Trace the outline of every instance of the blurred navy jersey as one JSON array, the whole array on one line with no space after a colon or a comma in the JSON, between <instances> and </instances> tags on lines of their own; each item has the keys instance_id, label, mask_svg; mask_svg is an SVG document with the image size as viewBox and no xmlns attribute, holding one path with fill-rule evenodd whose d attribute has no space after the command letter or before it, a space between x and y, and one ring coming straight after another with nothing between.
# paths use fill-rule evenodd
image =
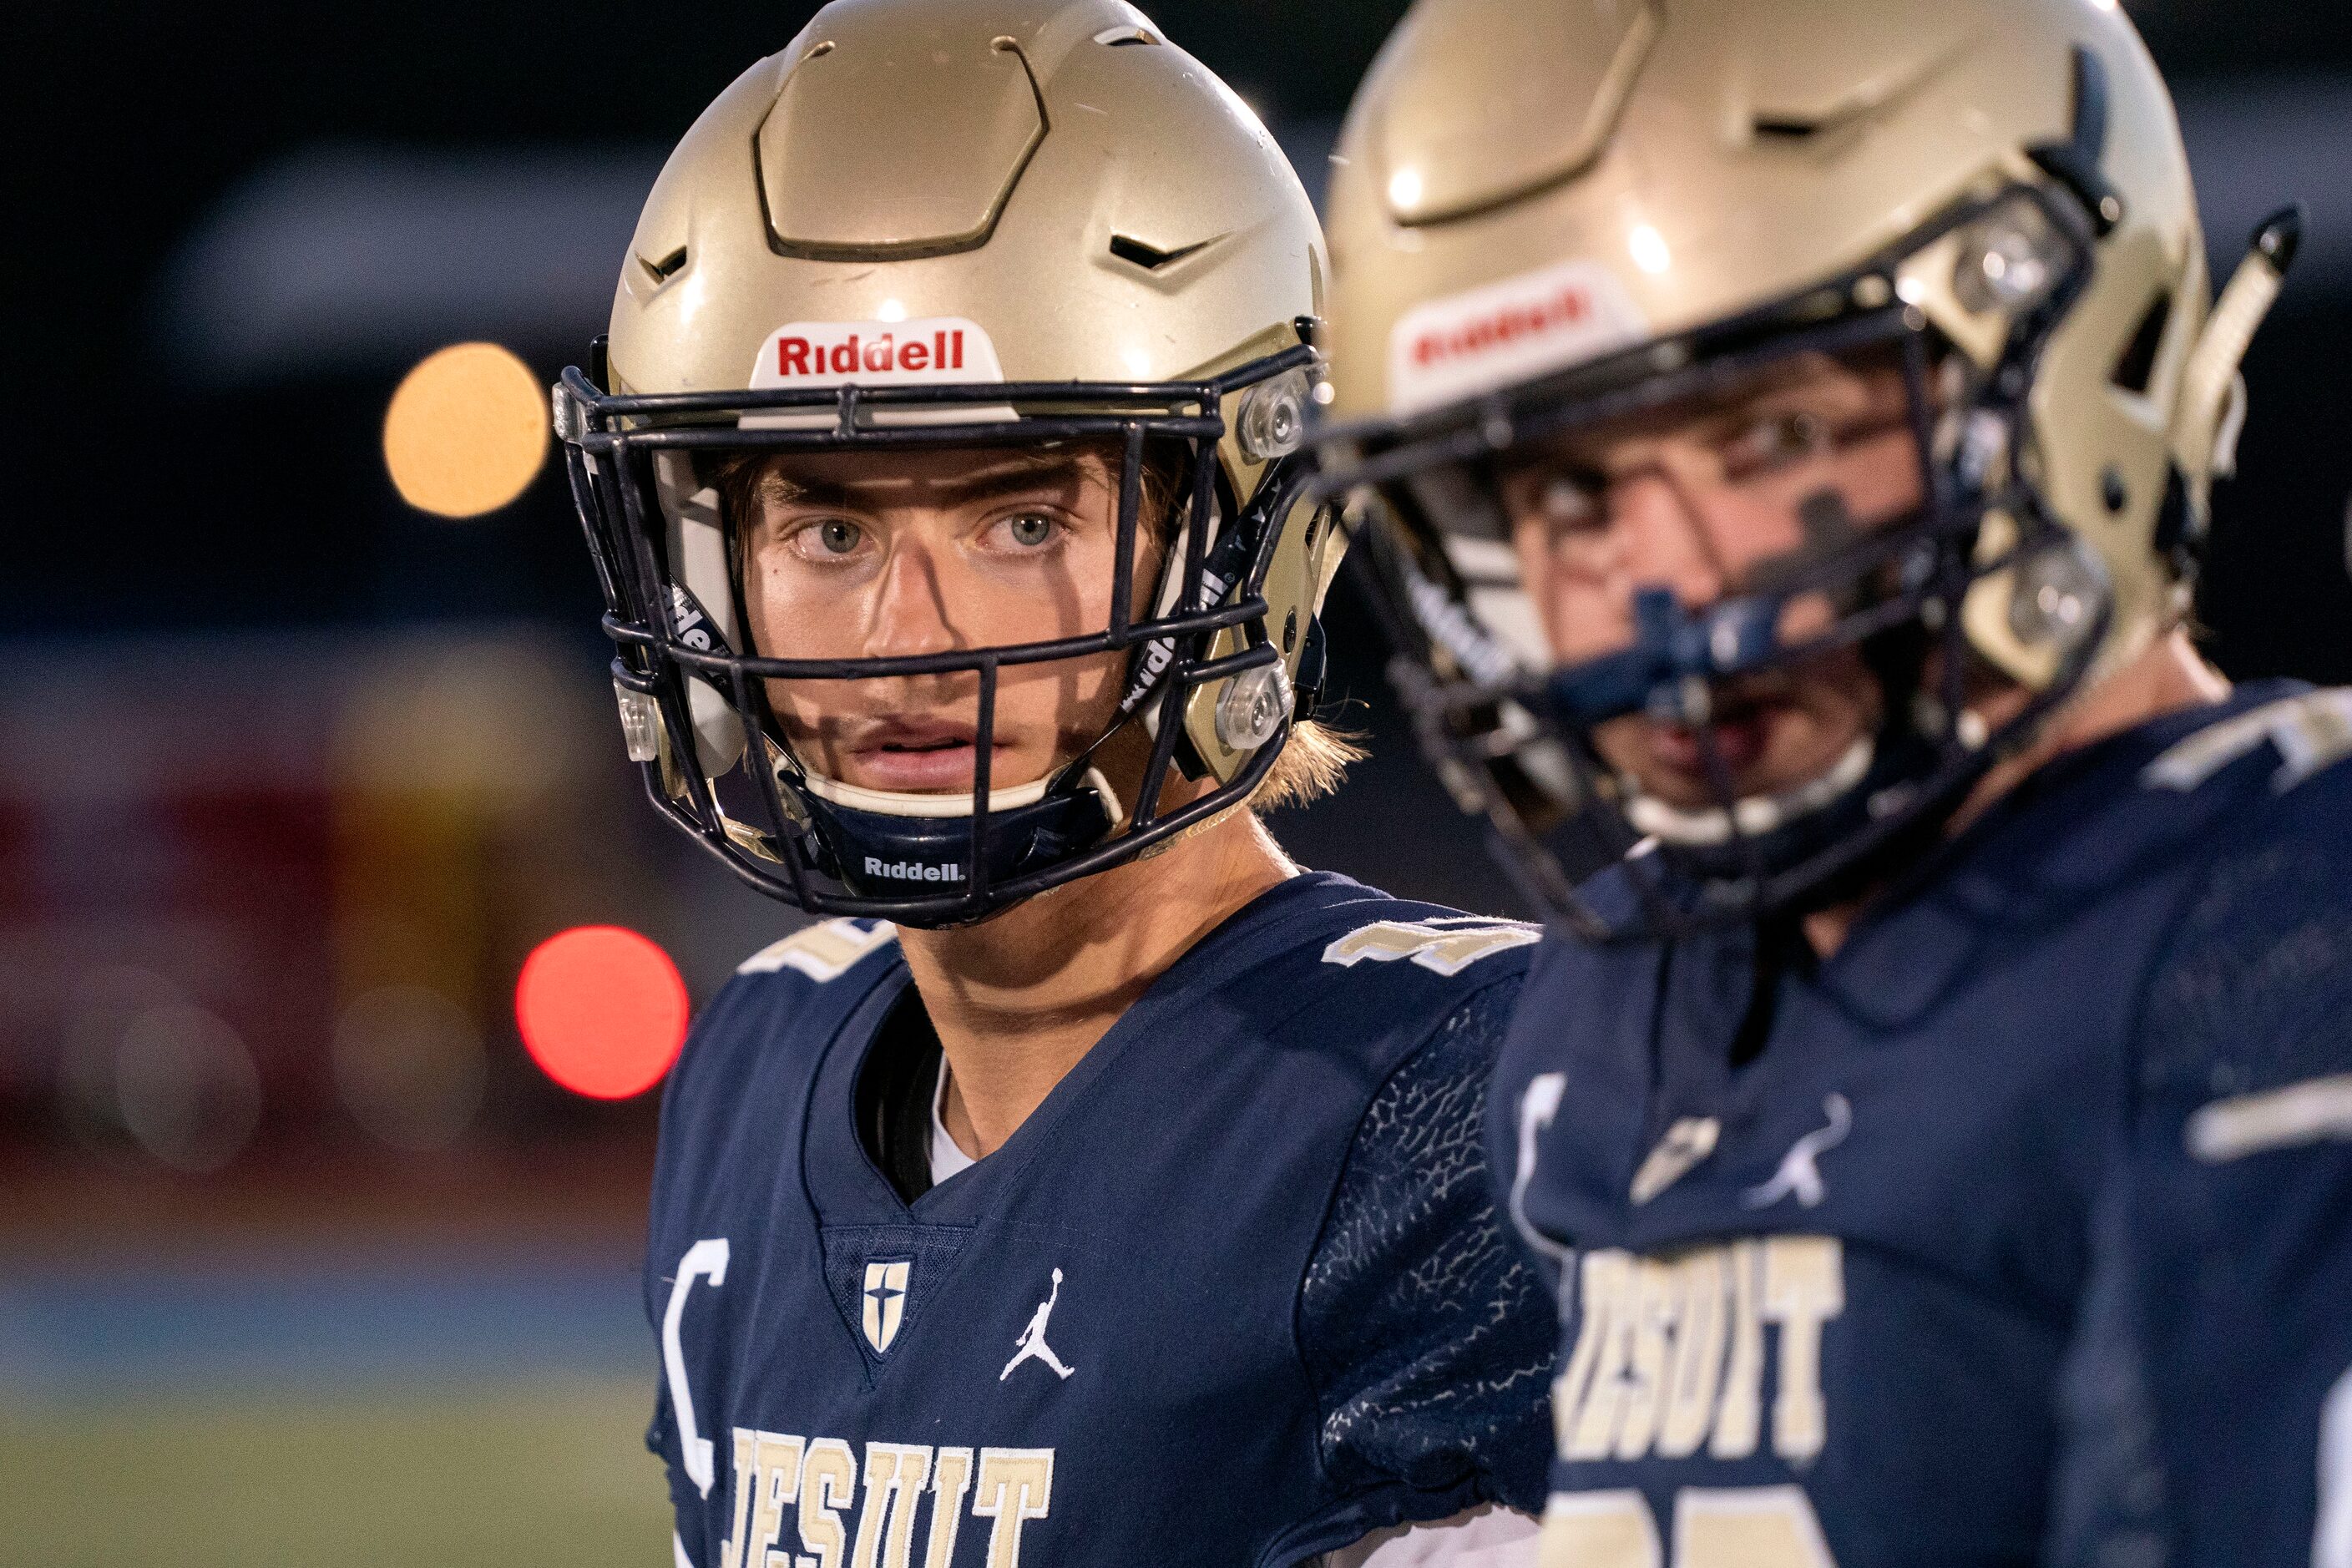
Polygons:
<instances>
[{"instance_id":1,"label":"blurred navy jersey","mask_svg":"<svg viewBox=\"0 0 2352 1568\"><path fill-rule=\"evenodd\" d=\"M838 920L801 932L748 963L701 1019L666 1094L649 1243L647 1300L666 1372L649 1442L668 1465L681 1555L699 1568L1027 1568L1291 1563L1404 1521L1444 1518L1486 1500L1539 1510L1549 1446L1546 1400L1557 1333L1549 1296L1492 1208L1482 1126L1486 1089L1535 931L1385 897L1335 876L1288 880L1234 916L1160 977L1000 1150L906 1202L856 1124L860 1081L911 982L889 928Z\"/></svg>"},{"instance_id":2,"label":"blurred navy jersey","mask_svg":"<svg viewBox=\"0 0 2352 1568\"><path fill-rule=\"evenodd\" d=\"M2046 766L1866 912L1830 960L1771 928L1601 949L1552 938L1539 951L1499 1067L1488 1123L1508 1212L1558 1283L1563 1331L1547 1552L1593 1568L2031 1563L2352 1568L2352 693L2271 685L2123 734Z\"/></svg>"}]
</instances>

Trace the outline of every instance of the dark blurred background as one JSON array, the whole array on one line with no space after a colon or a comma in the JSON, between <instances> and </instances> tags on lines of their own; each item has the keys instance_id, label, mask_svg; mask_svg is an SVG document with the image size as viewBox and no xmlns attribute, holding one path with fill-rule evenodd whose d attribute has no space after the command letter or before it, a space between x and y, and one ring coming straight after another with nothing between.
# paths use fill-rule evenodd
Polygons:
<instances>
[{"instance_id":1,"label":"dark blurred background","mask_svg":"<svg viewBox=\"0 0 2352 1568\"><path fill-rule=\"evenodd\" d=\"M677 956L697 1003L790 919L668 840L634 797L604 680L592 575L552 468L513 507L468 522L410 511L384 475L379 429L393 386L427 352L469 338L506 343L549 380L598 331L637 205L670 143L734 74L789 39L813 6L418 0L398 7L93 4L15 10L0 70L16 122L9 154L0 677L0 1563L249 1563L320 1556L396 1563L660 1562L666 1503L637 1441L654 1371L634 1278L655 1096L613 1105L572 1099L537 1073L518 1044L509 1000L520 958L550 932L588 921L634 926ZM2220 276L2257 217L2290 195L2312 208L2304 259L2252 356L2242 479L2222 491L2201 616L2230 673L2352 679L2345 366L2352 356L2352 8L2319 1L2126 0L2178 89ZM1276 824L1301 859L1476 907L1503 901L1470 830L1422 775L1381 685L1369 627L1343 588L1332 609L1339 691L1376 753L1342 796ZM1317 195L1339 112L1401 4L1195 0L1152 12L1262 111Z\"/></svg>"}]
</instances>

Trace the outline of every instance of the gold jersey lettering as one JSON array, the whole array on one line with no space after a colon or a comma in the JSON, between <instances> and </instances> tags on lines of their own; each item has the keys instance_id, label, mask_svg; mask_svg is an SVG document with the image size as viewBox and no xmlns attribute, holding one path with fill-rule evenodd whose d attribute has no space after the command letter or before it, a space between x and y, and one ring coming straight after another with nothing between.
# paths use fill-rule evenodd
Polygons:
<instances>
[{"instance_id":1,"label":"gold jersey lettering","mask_svg":"<svg viewBox=\"0 0 2352 1568\"><path fill-rule=\"evenodd\" d=\"M852 1558L853 1568L910 1568L910 1547L914 1510L929 1472L932 1455L929 1447L868 1443L866 1447L865 1491Z\"/></svg>"},{"instance_id":2,"label":"gold jersey lettering","mask_svg":"<svg viewBox=\"0 0 2352 1568\"><path fill-rule=\"evenodd\" d=\"M857 1467L855 1456L846 1443L839 1438L822 1438L809 1443L800 1487L799 1528L803 1547L814 1553L814 1568L840 1568L846 1547L846 1533L839 1510L855 1500Z\"/></svg>"},{"instance_id":3,"label":"gold jersey lettering","mask_svg":"<svg viewBox=\"0 0 2352 1568\"><path fill-rule=\"evenodd\" d=\"M920 1568L952 1568L968 1496L971 1516L992 1520L988 1555L989 1568L1017 1568L1024 1526L1046 1518L1051 1500L1054 1449L984 1448L976 1459L971 1447L866 1442L861 1497L859 1460L850 1442L837 1437L809 1438L739 1427L733 1430L732 1532L722 1544L719 1568L913 1568L916 1514L928 1494L930 1516ZM782 1543L788 1521L797 1526L797 1542ZM854 1502L855 1521L844 1516Z\"/></svg>"},{"instance_id":4,"label":"gold jersey lettering","mask_svg":"<svg viewBox=\"0 0 2352 1568\"><path fill-rule=\"evenodd\" d=\"M1612 1449L1624 1397L1634 1283L1634 1259L1626 1252L1609 1250L1583 1254L1580 1270L1580 1329L1568 1368L1555 1385L1555 1421L1563 1458L1579 1460L1599 1459Z\"/></svg>"},{"instance_id":5,"label":"gold jersey lettering","mask_svg":"<svg viewBox=\"0 0 2352 1568\"><path fill-rule=\"evenodd\" d=\"M1655 1450L1668 1458L1689 1458L1708 1436L1722 1373L1729 1306L1727 1297L1727 1255L1709 1249L1690 1253L1670 1267L1676 1281L1674 1295L1675 1316Z\"/></svg>"},{"instance_id":6,"label":"gold jersey lettering","mask_svg":"<svg viewBox=\"0 0 2352 1568\"><path fill-rule=\"evenodd\" d=\"M1836 1237L1778 1236L1765 1243L1762 1316L1779 1324L1779 1360L1773 1415L1773 1448L1778 1457L1802 1464L1819 1456L1825 1440L1825 1410L1821 1384L1820 1352L1823 1325L1844 1310L1841 1243Z\"/></svg>"},{"instance_id":7,"label":"gold jersey lettering","mask_svg":"<svg viewBox=\"0 0 2352 1568\"><path fill-rule=\"evenodd\" d=\"M924 1563L926 1568L950 1568L962 1512L963 1501L971 1476L973 1454L970 1447L944 1447L938 1450L931 1488L933 1495L932 1514Z\"/></svg>"},{"instance_id":8,"label":"gold jersey lettering","mask_svg":"<svg viewBox=\"0 0 2352 1568\"><path fill-rule=\"evenodd\" d=\"M1738 1460L1756 1453L1762 1435L1766 1329L1771 1328L1776 1360L1769 1441L1775 1456L1801 1465L1819 1457L1827 1438L1821 1360L1823 1330L1844 1307L1842 1247L1835 1237L1778 1235L1642 1258L1616 1249L1588 1252L1579 1260L1579 1335L1554 1389L1556 1436L1561 1457L1571 1461L1690 1457L1705 1442L1711 1458Z\"/></svg>"},{"instance_id":9,"label":"gold jersey lettering","mask_svg":"<svg viewBox=\"0 0 2352 1568\"><path fill-rule=\"evenodd\" d=\"M1708 1450L1712 1457L1724 1459L1743 1458L1756 1452L1760 1426L1760 1389L1762 1361L1762 1325L1757 1308L1759 1242L1745 1240L1731 1244L1724 1257L1729 1325L1729 1343Z\"/></svg>"},{"instance_id":10,"label":"gold jersey lettering","mask_svg":"<svg viewBox=\"0 0 2352 1568\"><path fill-rule=\"evenodd\" d=\"M1024 1524L1048 1516L1055 1450L985 1447L981 1452L972 1514L992 1520L987 1568L1018 1568L1022 1533Z\"/></svg>"},{"instance_id":11,"label":"gold jersey lettering","mask_svg":"<svg viewBox=\"0 0 2352 1568\"><path fill-rule=\"evenodd\" d=\"M737 1455L742 1455L746 1435L750 1439L753 1496L748 1530L740 1554L722 1553L730 1565L740 1563L741 1568L791 1568L791 1552L770 1551L777 1542L786 1518L786 1508L797 1498L805 1446L803 1437L757 1431L747 1433L738 1428Z\"/></svg>"}]
</instances>

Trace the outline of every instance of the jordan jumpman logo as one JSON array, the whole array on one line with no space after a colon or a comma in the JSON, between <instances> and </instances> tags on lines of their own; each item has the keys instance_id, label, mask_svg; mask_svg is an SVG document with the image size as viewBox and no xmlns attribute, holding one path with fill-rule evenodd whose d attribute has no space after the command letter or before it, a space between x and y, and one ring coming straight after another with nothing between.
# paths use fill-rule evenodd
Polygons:
<instances>
[{"instance_id":1,"label":"jordan jumpman logo","mask_svg":"<svg viewBox=\"0 0 2352 1568\"><path fill-rule=\"evenodd\" d=\"M1843 1142L1850 1131L1853 1119L1850 1103L1843 1094L1831 1093L1822 1104L1830 1124L1800 1138L1789 1150L1773 1178L1747 1190L1742 1196L1743 1205L1752 1210L1768 1208L1793 1194L1801 1208L1817 1207L1825 1198L1825 1186L1817 1163L1818 1156Z\"/></svg>"},{"instance_id":2,"label":"jordan jumpman logo","mask_svg":"<svg viewBox=\"0 0 2352 1568\"><path fill-rule=\"evenodd\" d=\"M1063 1363L1047 1343L1045 1337L1047 1324L1057 1300L1064 1272L1056 1267L1052 1272L1053 1289L1046 1300L1039 1304L1024 1330L1016 1341L1016 1352L1000 1373L1000 1383L1008 1379L1013 1370L1025 1361L1034 1359L1042 1362L1061 1379L1067 1379L1075 1370Z\"/></svg>"}]
</instances>

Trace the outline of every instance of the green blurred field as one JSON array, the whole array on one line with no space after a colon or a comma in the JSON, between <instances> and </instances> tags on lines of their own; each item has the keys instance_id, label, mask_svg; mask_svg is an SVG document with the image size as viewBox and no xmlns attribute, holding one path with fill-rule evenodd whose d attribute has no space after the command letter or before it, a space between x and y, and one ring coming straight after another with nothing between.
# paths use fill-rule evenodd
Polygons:
<instances>
[{"instance_id":1,"label":"green blurred field","mask_svg":"<svg viewBox=\"0 0 2352 1568\"><path fill-rule=\"evenodd\" d=\"M0 1563L26 1568L231 1568L335 1563L338 1568L518 1568L543 1563L571 1568L667 1568L668 1507L657 1464L641 1444L652 1390L637 1380L532 1383L405 1394L373 1391L300 1397L0 1405Z\"/></svg>"}]
</instances>

